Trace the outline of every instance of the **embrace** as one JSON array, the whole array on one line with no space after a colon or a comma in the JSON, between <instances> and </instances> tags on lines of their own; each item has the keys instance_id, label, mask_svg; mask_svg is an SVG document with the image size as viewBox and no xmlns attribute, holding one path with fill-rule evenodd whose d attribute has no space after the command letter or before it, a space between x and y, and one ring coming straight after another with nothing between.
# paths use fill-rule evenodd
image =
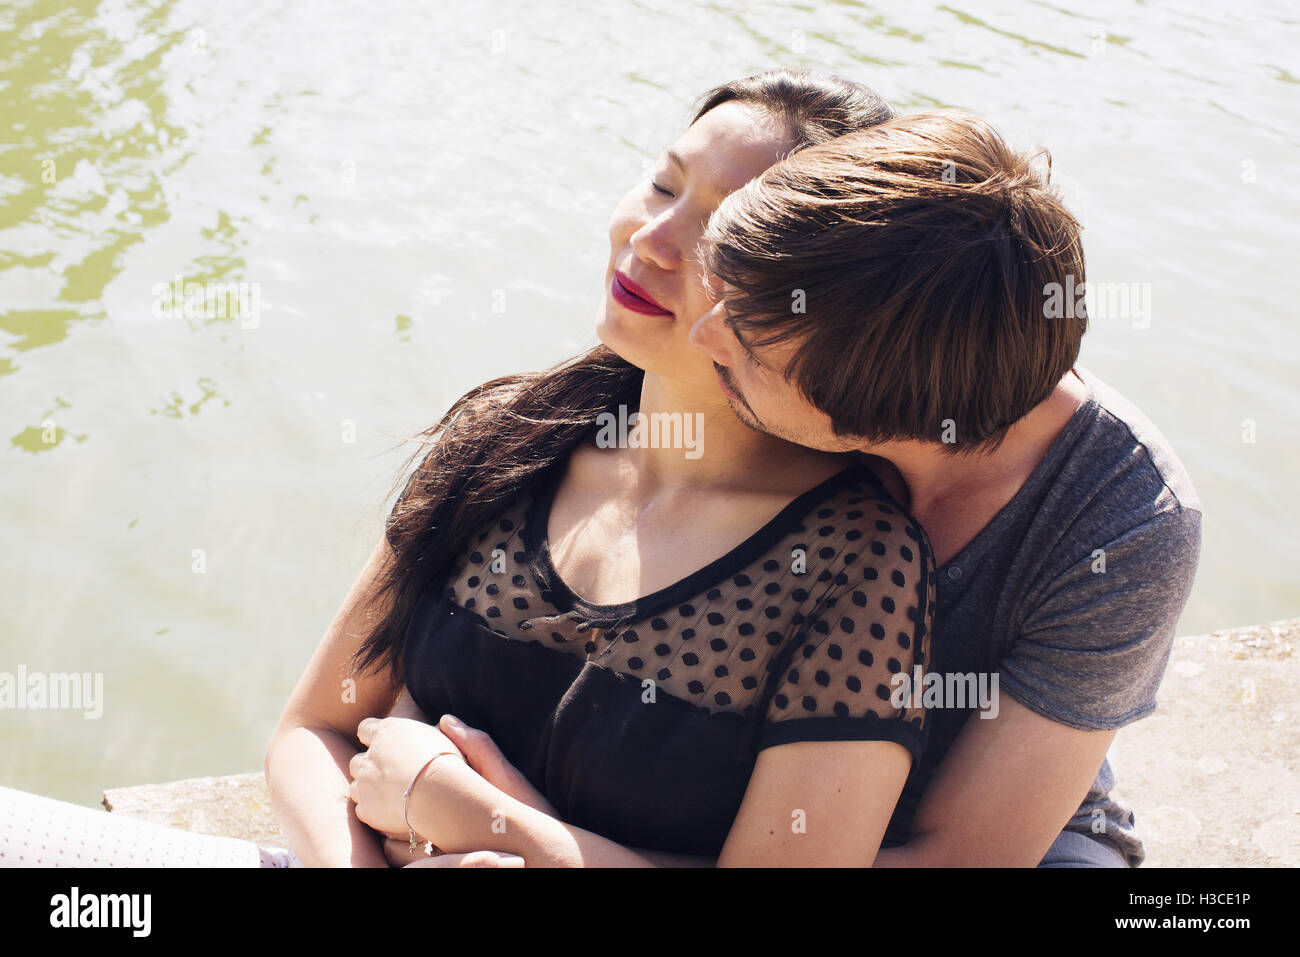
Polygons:
<instances>
[{"instance_id":1,"label":"embrace","mask_svg":"<svg viewBox=\"0 0 1300 957\"><path fill-rule=\"evenodd\" d=\"M293 850L308 864L457 864L494 856L525 866L1134 864L1143 856L1131 811L1114 801L1106 753L1116 729L1150 713L1199 554L1200 506L1183 468L1150 422L1076 362L1087 317L1046 315L1049 291L1085 282L1079 227L1034 164L973 115L943 112L898 116L870 89L836 78L781 70L709 90L691 124L614 210L597 348L546 372L505 377L471 391L427 434L432 444L391 516L386 534L295 691L267 756L268 779ZM630 411L699 421L699 456L665 442L601 441L600 421ZM896 693L917 674L974 678L1000 697L991 720L970 720L985 702Z\"/></svg>"},{"instance_id":2,"label":"embrace","mask_svg":"<svg viewBox=\"0 0 1300 957\"><path fill-rule=\"evenodd\" d=\"M426 433L380 540L293 691L266 753L266 778L294 863L310 866L984 866L1129 867L1144 859L1138 818L1117 798L1106 753L1118 729L1151 713L1199 557L1202 509L1184 467L1148 418L1077 362L1087 315L1044 310L1052 291L1086 282L1080 227L1052 187L1047 156L1014 151L985 120L957 110L900 115L868 87L839 77L779 69L707 91L690 124L613 210L597 347L547 370L506 376L470 390Z\"/></svg>"}]
</instances>

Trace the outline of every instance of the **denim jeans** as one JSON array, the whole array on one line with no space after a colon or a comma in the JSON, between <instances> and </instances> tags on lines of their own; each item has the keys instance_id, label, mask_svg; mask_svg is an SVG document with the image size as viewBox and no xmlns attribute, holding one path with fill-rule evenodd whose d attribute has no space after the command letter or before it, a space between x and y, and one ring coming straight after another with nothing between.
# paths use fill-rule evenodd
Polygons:
<instances>
[{"instance_id":1,"label":"denim jeans","mask_svg":"<svg viewBox=\"0 0 1300 957\"><path fill-rule=\"evenodd\" d=\"M1037 866L1043 868L1109 867L1128 867L1127 861L1123 854L1111 845L1079 832L1066 830L1061 833Z\"/></svg>"}]
</instances>

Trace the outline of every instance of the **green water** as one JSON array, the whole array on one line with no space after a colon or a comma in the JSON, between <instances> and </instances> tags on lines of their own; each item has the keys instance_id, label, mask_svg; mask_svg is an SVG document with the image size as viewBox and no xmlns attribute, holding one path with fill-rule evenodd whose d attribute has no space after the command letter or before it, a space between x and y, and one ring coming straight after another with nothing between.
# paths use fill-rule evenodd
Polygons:
<instances>
[{"instance_id":1,"label":"green water","mask_svg":"<svg viewBox=\"0 0 1300 957\"><path fill-rule=\"evenodd\" d=\"M1072 206L1086 219L1090 280L1146 284L1152 297L1149 321L1099 320L1085 343L1083 362L1139 403L1178 448L1206 505L1205 553L1181 633L1300 614L1300 526L1291 503L1300 467L1294 278L1300 243L1300 12L1281 4L990 3L949 5L782 2L437 3L79 2L16 2L0 7L0 438L0 536L0 670L103 673L103 718L68 711L0 710L0 783L94 805L104 787L257 769L282 703L379 534L404 435L426 426L465 388L504 372L548 364L590 343L607 252L606 223L616 201L688 119L691 99L716 82L776 65L811 65L863 80L906 109L959 105L990 116L1019 145L1047 144ZM256 284L258 319L154 316L158 291L175 281Z\"/></svg>"}]
</instances>

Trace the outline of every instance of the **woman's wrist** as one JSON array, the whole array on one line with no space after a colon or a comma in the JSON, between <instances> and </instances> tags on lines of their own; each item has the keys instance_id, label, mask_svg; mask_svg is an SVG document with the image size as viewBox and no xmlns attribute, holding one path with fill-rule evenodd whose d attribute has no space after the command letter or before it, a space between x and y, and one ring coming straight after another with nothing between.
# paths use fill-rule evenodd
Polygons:
<instances>
[{"instance_id":1,"label":"woman's wrist","mask_svg":"<svg viewBox=\"0 0 1300 957\"><path fill-rule=\"evenodd\" d=\"M453 759L460 758L464 764L463 756L457 750L444 750L436 753L421 765L419 769L409 783L403 795L402 802L403 820L407 829L409 849L413 852L421 839L417 835L410 816L410 808L412 793L434 762L440 759Z\"/></svg>"},{"instance_id":2,"label":"woman's wrist","mask_svg":"<svg viewBox=\"0 0 1300 957\"><path fill-rule=\"evenodd\" d=\"M490 850L522 856L530 867L581 867L583 863L572 835L559 820L510 796L484 779L464 762L449 758L437 761L426 767L417 778L410 799L410 821L419 839L430 840L445 853L465 853L478 850Z\"/></svg>"},{"instance_id":3,"label":"woman's wrist","mask_svg":"<svg viewBox=\"0 0 1300 957\"><path fill-rule=\"evenodd\" d=\"M460 844L478 834L490 833L492 792L500 793L468 765L463 758L448 757L432 761L424 766L414 781L407 804L407 818L419 841L430 841L445 851L462 852L466 850L488 849L481 845L461 849Z\"/></svg>"}]
</instances>

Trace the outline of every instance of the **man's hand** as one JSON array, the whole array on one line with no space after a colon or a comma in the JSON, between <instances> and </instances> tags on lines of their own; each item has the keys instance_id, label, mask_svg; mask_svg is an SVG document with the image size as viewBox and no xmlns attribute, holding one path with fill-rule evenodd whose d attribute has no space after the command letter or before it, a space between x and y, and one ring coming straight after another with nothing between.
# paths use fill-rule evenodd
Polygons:
<instances>
[{"instance_id":1,"label":"man's hand","mask_svg":"<svg viewBox=\"0 0 1300 957\"><path fill-rule=\"evenodd\" d=\"M449 745L436 750L459 750L468 765L486 781L505 794L551 817L559 818L555 808L503 754L487 732L466 726L452 715L444 715L438 723L430 722L404 689L389 713L389 718L402 718L423 723L438 735L445 735ZM392 830L382 829L384 854L391 866L404 867L414 865L447 867L520 866L511 855L500 855L493 851L474 852L479 855L448 855L434 847L432 858L425 850L423 843L411 852L405 829ZM387 736L385 752L375 756L393 759L392 748L395 737ZM370 725L367 733L372 735L377 726ZM373 737L368 737L366 742L373 743ZM498 859L507 862L498 866Z\"/></svg>"}]
</instances>

